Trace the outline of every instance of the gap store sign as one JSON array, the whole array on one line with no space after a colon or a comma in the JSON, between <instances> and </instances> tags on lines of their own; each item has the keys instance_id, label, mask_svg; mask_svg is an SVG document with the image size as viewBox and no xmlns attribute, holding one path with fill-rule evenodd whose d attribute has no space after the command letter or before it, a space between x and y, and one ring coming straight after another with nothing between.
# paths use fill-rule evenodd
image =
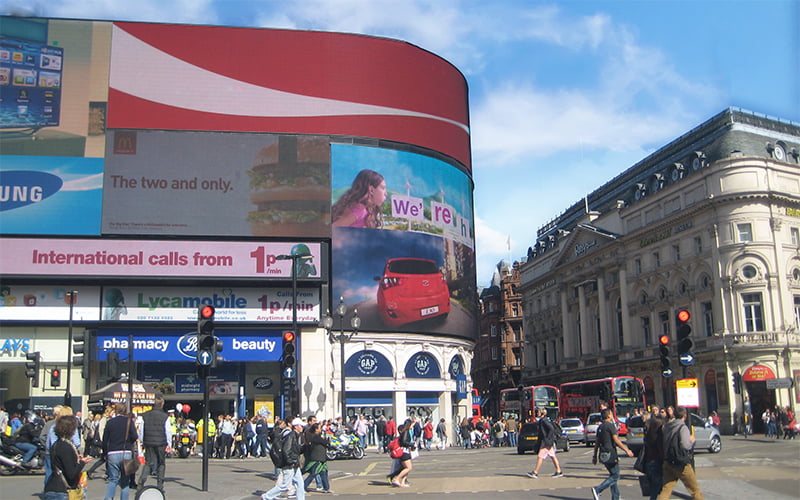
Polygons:
<instances>
[{"instance_id":1,"label":"gap store sign","mask_svg":"<svg viewBox=\"0 0 800 500\"><path fill-rule=\"evenodd\" d=\"M195 331L136 330L133 334L133 356L135 361L180 362L195 362L197 349L197 336ZM224 361L279 361L282 353L282 346L281 342L283 330L232 330L216 329L216 336L223 341L222 357ZM96 360L101 361L106 360L108 352L118 352L121 359L126 360L128 351L128 333L120 330L100 330L96 339Z\"/></svg>"}]
</instances>

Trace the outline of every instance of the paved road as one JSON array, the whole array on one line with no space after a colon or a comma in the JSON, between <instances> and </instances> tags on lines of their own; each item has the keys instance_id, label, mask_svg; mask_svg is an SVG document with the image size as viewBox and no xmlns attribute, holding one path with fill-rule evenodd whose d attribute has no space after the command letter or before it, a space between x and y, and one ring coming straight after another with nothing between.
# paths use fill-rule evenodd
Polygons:
<instances>
[{"instance_id":1,"label":"paved road","mask_svg":"<svg viewBox=\"0 0 800 500\"><path fill-rule=\"evenodd\" d=\"M574 445L570 452L559 454L566 477L557 479L546 477L553 471L552 464L545 464L537 481L524 476L532 467L535 457L529 453L523 456L508 448L473 450L450 449L425 453L416 461L410 477L411 487L403 490L389 487L385 479L391 461L385 456L371 450L363 460L338 460L330 463L333 494L309 493L308 498L335 498L339 500L374 498L411 499L563 499L568 500L591 499L589 487L600 483L605 476L603 468L590 463L590 449ZM800 440L776 442L762 438L747 439L725 436L723 453L715 455L705 453L696 455L696 463L701 486L707 500L754 499L785 500L800 498ZM271 464L268 459L210 460L209 492L201 491L201 460L197 458L169 459L167 471L167 500L254 500L273 485ZM0 500L37 499L43 476L0 477ZM622 499L641 498L632 459L624 459L621 486ZM105 489L103 480L90 480L89 500L102 500ZM679 486L672 498L689 498L684 487Z\"/></svg>"}]
</instances>

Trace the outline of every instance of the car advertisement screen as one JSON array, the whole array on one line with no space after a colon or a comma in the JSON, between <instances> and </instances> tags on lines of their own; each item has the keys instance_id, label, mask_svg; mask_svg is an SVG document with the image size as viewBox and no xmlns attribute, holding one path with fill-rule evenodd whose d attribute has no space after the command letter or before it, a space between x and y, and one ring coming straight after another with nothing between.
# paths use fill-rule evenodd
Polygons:
<instances>
[{"instance_id":1,"label":"car advertisement screen","mask_svg":"<svg viewBox=\"0 0 800 500\"><path fill-rule=\"evenodd\" d=\"M344 297L350 315L357 308L362 330L383 331L404 331L447 334L473 339L477 332L472 183L467 174L452 165L428 156L402 151L336 144L331 145L332 170L332 251L333 297Z\"/></svg>"},{"instance_id":2,"label":"car advertisement screen","mask_svg":"<svg viewBox=\"0 0 800 500\"><path fill-rule=\"evenodd\" d=\"M142 234L219 235L270 237L330 237L330 149L327 137L233 133L115 130L109 133L105 170L102 227L104 234Z\"/></svg>"}]
</instances>

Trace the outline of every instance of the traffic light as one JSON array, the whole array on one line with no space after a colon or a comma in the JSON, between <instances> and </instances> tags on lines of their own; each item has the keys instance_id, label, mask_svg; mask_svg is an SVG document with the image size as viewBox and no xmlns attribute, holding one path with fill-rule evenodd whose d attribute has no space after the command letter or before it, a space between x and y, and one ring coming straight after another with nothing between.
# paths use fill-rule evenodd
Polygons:
<instances>
[{"instance_id":1,"label":"traffic light","mask_svg":"<svg viewBox=\"0 0 800 500\"><path fill-rule=\"evenodd\" d=\"M691 339L691 327L689 323L691 316L688 310L682 309L677 312L676 319L676 324L677 352L679 357L683 355L691 352L693 346L693 342Z\"/></svg>"},{"instance_id":2,"label":"traffic light","mask_svg":"<svg viewBox=\"0 0 800 500\"><path fill-rule=\"evenodd\" d=\"M296 353L296 347L295 343L296 337L294 331L285 331L283 334L283 365L284 369L289 368L293 370L296 362L295 351Z\"/></svg>"},{"instance_id":3,"label":"traffic light","mask_svg":"<svg viewBox=\"0 0 800 500\"><path fill-rule=\"evenodd\" d=\"M30 352L26 353L25 373L27 377L32 379L32 387L39 387L40 379L41 353L37 351L35 352Z\"/></svg>"},{"instance_id":4,"label":"traffic light","mask_svg":"<svg viewBox=\"0 0 800 500\"><path fill-rule=\"evenodd\" d=\"M85 342L86 338L86 331L73 332L72 345L72 365L81 367L81 374L84 379L88 378L88 360L85 356L86 351L85 350L86 346Z\"/></svg>"},{"instance_id":5,"label":"traffic light","mask_svg":"<svg viewBox=\"0 0 800 500\"><path fill-rule=\"evenodd\" d=\"M741 394L741 374L737 372L734 372L732 376L734 392L736 395Z\"/></svg>"},{"instance_id":6,"label":"traffic light","mask_svg":"<svg viewBox=\"0 0 800 500\"><path fill-rule=\"evenodd\" d=\"M669 344L670 340L669 335L664 335L658 337L658 343L660 344L658 347L658 351L661 356L661 371L662 375L668 373L672 371L672 362L669 357Z\"/></svg>"},{"instance_id":7,"label":"traffic light","mask_svg":"<svg viewBox=\"0 0 800 500\"><path fill-rule=\"evenodd\" d=\"M50 385L53 387L59 387L61 384L61 370L58 368L53 368L51 371Z\"/></svg>"},{"instance_id":8,"label":"traffic light","mask_svg":"<svg viewBox=\"0 0 800 500\"><path fill-rule=\"evenodd\" d=\"M214 322L215 308L209 305L205 305L200 308L198 314L197 339L197 364L206 367L216 367L218 363L222 361L220 353L223 349L222 341L214 336L215 330Z\"/></svg>"},{"instance_id":9,"label":"traffic light","mask_svg":"<svg viewBox=\"0 0 800 500\"><path fill-rule=\"evenodd\" d=\"M107 354L106 365L106 371L107 377L114 379L118 379L120 376L120 358L118 352L110 352Z\"/></svg>"}]
</instances>

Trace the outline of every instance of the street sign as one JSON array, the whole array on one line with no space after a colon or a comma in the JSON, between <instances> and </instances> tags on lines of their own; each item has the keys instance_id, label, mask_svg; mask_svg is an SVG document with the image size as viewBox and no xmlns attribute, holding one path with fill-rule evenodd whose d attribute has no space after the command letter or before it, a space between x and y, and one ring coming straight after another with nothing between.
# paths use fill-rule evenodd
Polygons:
<instances>
[{"instance_id":1,"label":"street sign","mask_svg":"<svg viewBox=\"0 0 800 500\"><path fill-rule=\"evenodd\" d=\"M666 378L672 377L673 373L673 371L671 368L667 368L662 371L662 376Z\"/></svg>"},{"instance_id":2,"label":"street sign","mask_svg":"<svg viewBox=\"0 0 800 500\"><path fill-rule=\"evenodd\" d=\"M676 380L676 388L677 404L680 406L696 408L699 407L699 388L698 379L694 378L682 379Z\"/></svg>"},{"instance_id":3,"label":"street sign","mask_svg":"<svg viewBox=\"0 0 800 500\"><path fill-rule=\"evenodd\" d=\"M687 352L680 355L679 360L680 364L684 366L690 366L694 364L695 359L694 355L690 352Z\"/></svg>"},{"instance_id":4,"label":"street sign","mask_svg":"<svg viewBox=\"0 0 800 500\"><path fill-rule=\"evenodd\" d=\"M287 379L293 379L294 375L294 369L289 367L286 367L283 373L284 378Z\"/></svg>"},{"instance_id":5,"label":"street sign","mask_svg":"<svg viewBox=\"0 0 800 500\"><path fill-rule=\"evenodd\" d=\"M793 382L792 378L776 378L772 379L766 379L766 389L788 389L793 387Z\"/></svg>"},{"instance_id":6,"label":"street sign","mask_svg":"<svg viewBox=\"0 0 800 500\"><path fill-rule=\"evenodd\" d=\"M199 351L197 355L197 359L201 366L210 366L213 360L213 356L211 352L203 350L205 351Z\"/></svg>"}]
</instances>

